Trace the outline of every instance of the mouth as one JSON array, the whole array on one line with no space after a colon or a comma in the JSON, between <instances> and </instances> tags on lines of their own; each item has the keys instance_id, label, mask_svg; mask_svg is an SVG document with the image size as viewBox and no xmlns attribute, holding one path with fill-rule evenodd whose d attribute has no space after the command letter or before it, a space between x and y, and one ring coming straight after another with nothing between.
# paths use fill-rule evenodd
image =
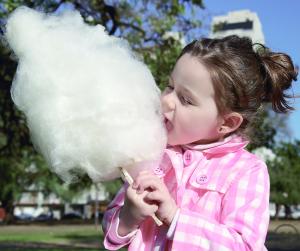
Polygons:
<instances>
[{"instance_id":1,"label":"mouth","mask_svg":"<svg viewBox=\"0 0 300 251\"><path fill-rule=\"evenodd\" d=\"M164 123L167 131L170 132L173 128L173 124L166 118L164 118Z\"/></svg>"}]
</instances>

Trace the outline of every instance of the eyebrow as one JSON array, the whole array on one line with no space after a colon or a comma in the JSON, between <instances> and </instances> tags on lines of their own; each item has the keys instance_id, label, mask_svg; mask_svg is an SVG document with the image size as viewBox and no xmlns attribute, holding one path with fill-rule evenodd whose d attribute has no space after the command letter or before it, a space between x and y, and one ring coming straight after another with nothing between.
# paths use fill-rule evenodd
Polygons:
<instances>
[{"instance_id":1,"label":"eyebrow","mask_svg":"<svg viewBox=\"0 0 300 251\"><path fill-rule=\"evenodd\" d=\"M197 100L196 95L192 92L194 91L192 91L188 88L183 85L181 85L180 89L189 95L195 100ZM173 84L174 84L174 81L172 77L173 76L169 76L169 81L170 79Z\"/></svg>"}]
</instances>

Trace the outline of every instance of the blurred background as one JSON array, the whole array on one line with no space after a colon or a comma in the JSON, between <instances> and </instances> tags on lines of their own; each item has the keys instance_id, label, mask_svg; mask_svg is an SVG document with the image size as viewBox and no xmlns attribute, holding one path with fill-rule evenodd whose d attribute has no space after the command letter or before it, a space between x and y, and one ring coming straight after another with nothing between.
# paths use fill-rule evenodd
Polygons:
<instances>
[{"instance_id":1,"label":"blurred background","mask_svg":"<svg viewBox=\"0 0 300 251\"><path fill-rule=\"evenodd\" d=\"M216 37L233 34L250 37L255 42L262 43L273 50L288 53L297 66L300 61L300 37L298 33L300 22L300 2L291 0L281 1L247 0L172 0L154 1L142 0L138 1L56 0L37 1L25 0L0 0L0 13L1 38L5 31L5 22L10 13L19 6L23 5L46 12L58 13L71 9L79 10L87 24L93 25L100 24L104 26L109 34L127 39L131 47L148 66L154 76L158 86L163 89L167 82L168 76L178 55L185 44L202 37ZM0 48L0 250L104 250L102 244L101 220L106 207L122 184L120 180L110 182L94 184L85 175L75 183L67 185L51 172L41 156L33 149L24 117L13 105L10 94L10 89L17 65L3 39ZM270 213L271 221L266 244L269 250L300 250L299 237L300 225L300 102L296 97L290 104L296 108L293 113L286 115L274 114L268 106L257 125L256 137L253 142L248 149L263 158L268 164L271 181ZM290 94L300 95L299 81L296 81Z\"/></svg>"}]
</instances>

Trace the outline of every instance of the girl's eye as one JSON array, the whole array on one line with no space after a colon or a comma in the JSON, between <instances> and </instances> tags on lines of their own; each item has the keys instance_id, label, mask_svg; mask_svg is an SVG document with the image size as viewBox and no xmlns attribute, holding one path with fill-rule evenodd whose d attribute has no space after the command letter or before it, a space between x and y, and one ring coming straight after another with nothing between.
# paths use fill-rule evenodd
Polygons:
<instances>
[{"instance_id":1,"label":"girl's eye","mask_svg":"<svg viewBox=\"0 0 300 251\"><path fill-rule=\"evenodd\" d=\"M183 96L179 96L179 98L182 104L185 105L193 105L193 104L190 100Z\"/></svg>"},{"instance_id":2,"label":"girl's eye","mask_svg":"<svg viewBox=\"0 0 300 251\"><path fill-rule=\"evenodd\" d=\"M174 87L170 85L167 85L165 89L169 91L170 91L174 90Z\"/></svg>"}]
</instances>

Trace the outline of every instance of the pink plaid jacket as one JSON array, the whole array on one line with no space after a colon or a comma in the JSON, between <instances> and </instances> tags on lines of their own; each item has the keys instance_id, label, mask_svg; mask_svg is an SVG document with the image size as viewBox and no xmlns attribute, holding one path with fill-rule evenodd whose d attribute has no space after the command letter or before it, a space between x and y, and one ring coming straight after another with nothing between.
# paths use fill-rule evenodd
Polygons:
<instances>
[{"instance_id":1,"label":"pink plaid jacket","mask_svg":"<svg viewBox=\"0 0 300 251\"><path fill-rule=\"evenodd\" d=\"M180 209L168 230L167 226L157 227L151 218L147 219L138 229L126 236L119 236L117 232L119 222L118 217L120 209L124 202L124 197L127 185L122 188L109 206L103 221L103 229L105 234L104 245L108 250L116 250L129 244L128 250L142 251L163 250L179 251L186 250L216 250L220 251L247 250L261 251L266 249L264 245L269 222L269 175L265 163L244 149L247 143L237 136L232 136L219 143L207 145L188 145L166 150L161 165L154 171L162 177Z\"/></svg>"}]
</instances>

